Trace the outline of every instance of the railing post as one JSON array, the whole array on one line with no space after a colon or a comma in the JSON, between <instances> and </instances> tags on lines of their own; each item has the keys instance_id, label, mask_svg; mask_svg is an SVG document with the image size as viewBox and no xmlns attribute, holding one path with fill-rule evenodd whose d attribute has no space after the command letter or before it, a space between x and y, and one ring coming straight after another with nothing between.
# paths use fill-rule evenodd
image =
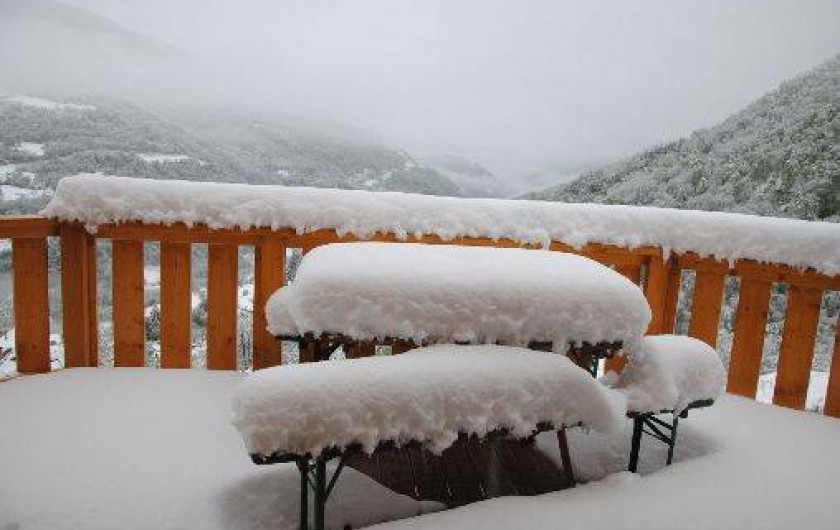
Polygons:
<instances>
[{"instance_id":1,"label":"railing post","mask_svg":"<svg viewBox=\"0 0 840 530\"><path fill-rule=\"evenodd\" d=\"M822 290L794 285L788 287L788 297L782 341L780 349L776 381L774 391L773 404L801 410L805 408L822 297Z\"/></svg>"},{"instance_id":2,"label":"railing post","mask_svg":"<svg viewBox=\"0 0 840 530\"><path fill-rule=\"evenodd\" d=\"M191 368L191 294L191 247L189 243L178 243L162 242L160 251L161 285L160 303L161 307L161 368Z\"/></svg>"},{"instance_id":3,"label":"railing post","mask_svg":"<svg viewBox=\"0 0 840 530\"><path fill-rule=\"evenodd\" d=\"M726 263L720 263L713 260L706 260L696 268L691 317L688 334L693 337L703 341L716 348L720 318L728 267Z\"/></svg>"},{"instance_id":4,"label":"railing post","mask_svg":"<svg viewBox=\"0 0 840 530\"><path fill-rule=\"evenodd\" d=\"M78 223L62 223L59 228L61 251L61 273L65 367L90 367L98 365L98 328L95 238L85 231L84 227Z\"/></svg>"},{"instance_id":5,"label":"railing post","mask_svg":"<svg viewBox=\"0 0 840 530\"><path fill-rule=\"evenodd\" d=\"M114 364L118 367L141 367L145 365L145 326L144 303L144 245L142 241L126 240L112 240L112 314L114 343Z\"/></svg>"},{"instance_id":6,"label":"railing post","mask_svg":"<svg viewBox=\"0 0 840 530\"><path fill-rule=\"evenodd\" d=\"M47 238L26 238L12 240L13 284L13 302L15 333L15 348L17 359L17 370L21 373L38 373L51 371L51 364L49 342L49 318Z\"/></svg>"},{"instance_id":7,"label":"railing post","mask_svg":"<svg viewBox=\"0 0 840 530\"><path fill-rule=\"evenodd\" d=\"M836 325L833 352L830 368L830 373L824 407L824 414L834 417L840 418L840 320Z\"/></svg>"},{"instance_id":8,"label":"railing post","mask_svg":"<svg viewBox=\"0 0 840 530\"><path fill-rule=\"evenodd\" d=\"M664 259L661 255L650 256L648 263L648 272L645 291L652 313L652 319L648 329L648 334L672 333L676 317L677 299L679 292L681 271L674 256Z\"/></svg>"},{"instance_id":9,"label":"railing post","mask_svg":"<svg viewBox=\"0 0 840 530\"><path fill-rule=\"evenodd\" d=\"M207 303L207 368L218 370L235 370L237 366L237 312L238 262L238 246L234 244L209 244Z\"/></svg>"},{"instance_id":10,"label":"railing post","mask_svg":"<svg viewBox=\"0 0 840 530\"><path fill-rule=\"evenodd\" d=\"M278 242L269 240L255 245L253 316L253 370L281 364L282 354L280 345L272 335L266 329L267 322L265 312L265 306L271 294L285 284L285 247Z\"/></svg>"},{"instance_id":11,"label":"railing post","mask_svg":"<svg viewBox=\"0 0 840 530\"><path fill-rule=\"evenodd\" d=\"M728 372L727 391L731 393L754 399L756 395L765 335L765 331L772 286L771 282L742 276L735 319Z\"/></svg>"}]
</instances>

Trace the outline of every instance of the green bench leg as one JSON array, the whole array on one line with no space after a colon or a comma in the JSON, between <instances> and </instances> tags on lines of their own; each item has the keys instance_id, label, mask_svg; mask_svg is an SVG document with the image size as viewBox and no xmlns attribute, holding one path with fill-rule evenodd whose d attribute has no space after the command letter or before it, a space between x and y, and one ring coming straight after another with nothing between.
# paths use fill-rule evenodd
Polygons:
<instances>
[{"instance_id":1,"label":"green bench leg","mask_svg":"<svg viewBox=\"0 0 840 530\"><path fill-rule=\"evenodd\" d=\"M628 469L629 471L634 473L637 471L637 467L641 440L644 425L644 421L643 417L638 416L633 418L633 431L631 445L631 451Z\"/></svg>"}]
</instances>

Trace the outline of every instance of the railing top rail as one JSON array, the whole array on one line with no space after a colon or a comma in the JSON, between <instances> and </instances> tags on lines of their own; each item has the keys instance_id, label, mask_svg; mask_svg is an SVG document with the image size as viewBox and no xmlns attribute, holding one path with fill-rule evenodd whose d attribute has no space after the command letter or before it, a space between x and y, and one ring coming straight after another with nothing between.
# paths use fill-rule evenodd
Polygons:
<instances>
[{"instance_id":1,"label":"railing top rail","mask_svg":"<svg viewBox=\"0 0 840 530\"><path fill-rule=\"evenodd\" d=\"M22 238L40 238L54 236L58 234L58 228L59 224L57 221L40 216L34 215L20 215L16 216L0 216L0 238L9 238L13 239Z\"/></svg>"},{"instance_id":2,"label":"railing top rail","mask_svg":"<svg viewBox=\"0 0 840 530\"><path fill-rule=\"evenodd\" d=\"M519 245L548 246L561 243L577 250L594 243L626 248L659 247L667 254L692 252L732 263L744 259L814 270L832 276L840 273L840 224L764 217L727 213L594 204L574 204L498 199L465 199L382 192L134 179L96 175L82 175L63 179L44 213L55 220L84 222L89 228L130 221L155 225L181 222L191 226L203 224L212 229L241 229L253 238L253 232L246 229L291 229L300 234L325 230L372 240L379 234L394 234L400 239L434 236L447 241L457 238L489 239L500 244L507 239Z\"/></svg>"}]
</instances>

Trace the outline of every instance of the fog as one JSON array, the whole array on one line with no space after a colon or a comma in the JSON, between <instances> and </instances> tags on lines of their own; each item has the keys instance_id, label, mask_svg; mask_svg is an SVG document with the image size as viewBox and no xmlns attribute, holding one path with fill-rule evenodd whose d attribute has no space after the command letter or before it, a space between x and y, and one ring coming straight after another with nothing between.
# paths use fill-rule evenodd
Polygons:
<instances>
[{"instance_id":1,"label":"fog","mask_svg":"<svg viewBox=\"0 0 840 530\"><path fill-rule=\"evenodd\" d=\"M714 124L785 80L840 52L840 1L655 1L575 2L405 1L163 0L68 0L72 4L107 18L136 34L143 59L134 56L133 44L123 48L95 41L78 48L52 36L53 26L42 25L38 46L2 52L3 67L17 72L4 83L28 82L59 87L65 85L182 102L194 102L283 113L323 123L342 123L414 153L457 154L472 158L511 180L532 172L567 173L604 164L650 145L675 139L695 129ZM43 68L41 63L59 56L62 68ZM89 74L87 67L105 63L108 69ZM72 60L61 53L76 53Z\"/></svg>"}]
</instances>

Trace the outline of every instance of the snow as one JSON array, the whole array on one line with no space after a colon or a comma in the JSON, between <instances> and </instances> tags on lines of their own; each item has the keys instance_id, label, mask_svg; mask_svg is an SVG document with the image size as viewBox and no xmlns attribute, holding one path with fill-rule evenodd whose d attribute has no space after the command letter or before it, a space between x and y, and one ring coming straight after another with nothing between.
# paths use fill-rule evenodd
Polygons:
<instances>
[{"instance_id":1,"label":"snow","mask_svg":"<svg viewBox=\"0 0 840 530\"><path fill-rule=\"evenodd\" d=\"M16 149L17 151L34 156L44 156L45 153L44 148L44 144L29 142L20 142Z\"/></svg>"},{"instance_id":2,"label":"snow","mask_svg":"<svg viewBox=\"0 0 840 530\"><path fill-rule=\"evenodd\" d=\"M0 185L0 199L7 201L12 201L22 199L37 198L50 193L49 190L24 188L11 185Z\"/></svg>"},{"instance_id":3,"label":"snow","mask_svg":"<svg viewBox=\"0 0 840 530\"><path fill-rule=\"evenodd\" d=\"M46 110L64 110L87 111L95 110L95 106L66 103L62 103L43 98L24 95L14 95L3 98L4 101L30 107Z\"/></svg>"},{"instance_id":4,"label":"snow","mask_svg":"<svg viewBox=\"0 0 840 530\"><path fill-rule=\"evenodd\" d=\"M811 371L806 399L805 410L820 412L823 410L828 385L829 373L822 371ZM762 374L759 379L756 400L765 403L772 403L777 372L773 372L766 374Z\"/></svg>"},{"instance_id":5,"label":"snow","mask_svg":"<svg viewBox=\"0 0 840 530\"><path fill-rule=\"evenodd\" d=\"M39 530L109 530L118 526L125 530L241 529L246 530L297 529L299 475L294 465L256 467L247 455L238 434L230 424L229 404L233 390L242 377L240 373L191 370L119 369L70 369L47 375L22 377L0 384L0 417L5 422L0 434L0 527ZM433 503L421 503L387 490L352 469L346 469L337 485L328 509L329 528L340 529L347 523L356 528L383 520L409 516L441 508Z\"/></svg>"},{"instance_id":6,"label":"snow","mask_svg":"<svg viewBox=\"0 0 840 530\"><path fill-rule=\"evenodd\" d=\"M191 157L184 155L160 154L138 154L137 156L145 162L150 163L157 163L180 162L186 161L191 159Z\"/></svg>"},{"instance_id":7,"label":"snow","mask_svg":"<svg viewBox=\"0 0 840 530\"><path fill-rule=\"evenodd\" d=\"M535 201L490 199L467 199L384 192L139 179L85 174L62 179L50 204L41 213L52 218L83 221L93 232L98 224L133 220L149 223L204 223L213 228L253 227L292 228L300 233L321 229L334 229L341 234L349 233L364 238L377 233L394 233L401 237L429 234L448 240L461 236L511 239L521 243L548 245L553 240L579 248L588 243L600 243L632 248L649 245L662 247L667 252L691 252L724 260L750 259L815 269L831 276L840 272L840 224L753 216L741 214L612 205L574 204Z\"/></svg>"},{"instance_id":8,"label":"snow","mask_svg":"<svg viewBox=\"0 0 840 530\"><path fill-rule=\"evenodd\" d=\"M12 175L16 172L17 168L16 164L6 164L4 165L0 165L0 182L4 182Z\"/></svg>"},{"instance_id":9,"label":"snow","mask_svg":"<svg viewBox=\"0 0 840 530\"><path fill-rule=\"evenodd\" d=\"M525 345L531 341L553 342L565 351L569 342L623 341L627 351L634 351L650 321L650 310L640 287L609 268L582 256L551 251L506 248L387 243L347 243L321 246L308 253L301 261L294 283L268 302L269 331L277 335L293 335L296 331L341 333L356 339L368 339L388 337L437 342L474 342Z\"/></svg>"},{"instance_id":10,"label":"snow","mask_svg":"<svg viewBox=\"0 0 840 530\"><path fill-rule=\"evenodd\" d=\"M675 335L646 336L643 341L643 355L630 358L626 367L621 373L613 387L626 395L630 412L655 412L669 410L680 414L690 403L701 400L716 399L723 394L726 378L726 371L715 349L704 342L691 337Z\"/></svg>"},{"instance_id":11,"label":"snow","mask_svg":"<svg viewBox=\"0 0 840 530\"><path fill-rule=\"evenodd\" d=\"M324 449L360 444L369 453L382 441L393 441L400 444L415 440L437 453L447 448L463 433L483 435L498 428L508 428L515 437L531 436L539 423L547 422L556 426L583 423L599 431L618 432L625 422L626 403L620 395L601 385L563 355L504 346L486 345L470 346L440 345L417 349L395 356L383 356L276 367L255 372L240 386L234 397L234 423L241 433L249 452L267 456L276 452L317 455Z\"/></svg>"},{"instance_id":12,"label":"snow","mask_svg":"<svg viewBox=\"0 0 840 530\"><path fill-rule=\"evenodd\" d=\"M266 318L268 323L267 327L270 333L277 335L281 335L296 336L300 335L300 331L289 311L289 299L291 291L289 286L281 288L270 297L266 307Z\"/></svg>"},{"instance_id":13,"label":"snow","mask_svg":"<svg viewBox=\"0 0 840 530\"><path fill-rule=\"evenodd\" d=\"M144 282L146 286L151 287L160 287L161 276L160 267L152 265L144 265Z\"/></svg>"},{"instance_id":14,"label":"snow","mask_svg":"<svg viewBox=\"0 0 840 530\"><path fill-rule=\"evenodd\" d=\"M243 376L233 371L122 369L72 369L42 376L24 377L0 384L0 470L0 528L67 530L130 530L199 528L203 530L293 530L297 529L298 475L294 465L255 466L251 462L234 427L230 425L229 402ZM840 420L760 404L741 398L724 395L714 407L692 412L681 424L674 466L663 467L665 447L645 436L638 477L626 473L630 431L629 420L620 434L609 436L577 430L569 432L575 473L590 484L536 497L505 497L452 510L383 524L378 530L462 528L552 530L563 524L582 530L622 530L636 528L694 530L790 529L833 530L837 527L836 479L840 474ZM413 516L436 508L392 493L351 469L344 470L327 505L328 528L339 530L346 522L356 529L375 522ZM537 442L556 459L556 439L548 432Z\"/></svg>"}]
</instances>

